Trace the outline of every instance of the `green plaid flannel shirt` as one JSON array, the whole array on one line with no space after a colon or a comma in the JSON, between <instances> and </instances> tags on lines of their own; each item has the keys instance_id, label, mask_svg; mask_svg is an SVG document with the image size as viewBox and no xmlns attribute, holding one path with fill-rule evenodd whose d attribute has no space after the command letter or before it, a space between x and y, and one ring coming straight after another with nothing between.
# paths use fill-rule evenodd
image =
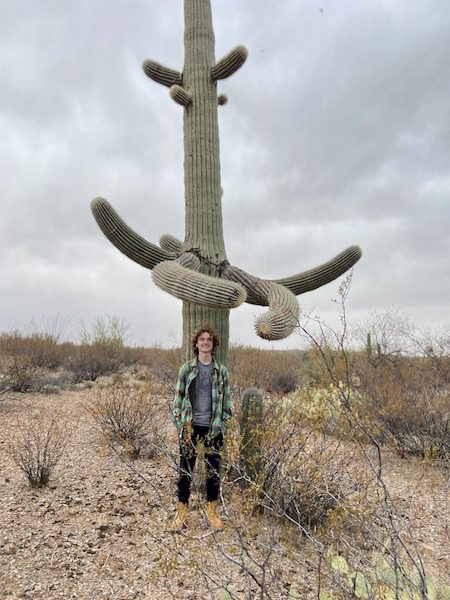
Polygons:
<instances>
[{"instance_id":1,"label":"green plaid flannel shirt","mask_svg":"<svg viewBox=\"0 0 450 600\"><path fill-rule=\"evenodd\" d=\"M213 370L212 393L212 418L208 436L211 440L221 432L225 432L228 420L232 417L231 404L231 397L229 377L227 368L213 359L214 366ZM192 427L193 415L192 406L189 397L189 388L196 377L198 373L197 358L196 358L182 365L179 371L176 388L176 393L173 402L173 422L180 432L184 426Z\"/></svg>"}]
</instances>

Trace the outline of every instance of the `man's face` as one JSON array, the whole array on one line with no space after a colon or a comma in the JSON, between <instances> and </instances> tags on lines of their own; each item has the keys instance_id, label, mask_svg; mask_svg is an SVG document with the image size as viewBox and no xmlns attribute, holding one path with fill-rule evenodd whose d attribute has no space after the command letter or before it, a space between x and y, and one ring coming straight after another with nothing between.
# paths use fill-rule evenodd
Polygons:
<instances>
[{"instance_id":1,"label":"man's face","mask_svg":"<svg viewBox=\"0 0 450 600\"><path fill-rule=\"evenodd\" d=\"M213 340L211 336L208 332L204 332L202 333L201 333L197 340L197 347L200 352L209 353L212 351L213 345Z\"/></svg>"}]
</instances>

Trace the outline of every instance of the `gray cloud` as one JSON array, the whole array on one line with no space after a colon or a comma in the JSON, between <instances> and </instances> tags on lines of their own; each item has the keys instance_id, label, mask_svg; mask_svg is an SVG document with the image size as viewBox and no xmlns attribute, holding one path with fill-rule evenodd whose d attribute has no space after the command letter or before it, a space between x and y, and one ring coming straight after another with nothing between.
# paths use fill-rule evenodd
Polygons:
<instances>
[{"instance_id":1,"label":"gray cloud","mask_svg":"<svg viewBox=\"0 0 450 600\"><path fill-rule=\"evenodd\" d=\"M371 310L395 304L411 314L418 324L439 326L447 317L449 292L450 156L450 82L446 74L450 60L450 7L436 0L414 3L328 1L213 0L217 57L242 42L251 52L245 67L219 87L230 99L220 112L224 231L230 261L256 274L275 278L315 266L355 242L363 247L364 257L355 268L348 313L358 319ZM139 343L166 342L181 326L181 304L156 289L148 272L124 258L102 237L90 213L89 201L99 194L109 199L128 224L153 242L163 233L184 236L182 113L165 90L144 77L140 65L147 56L179 69L183 63L183 5L155 0L75 2L16 0L2 6L0 68L1 261L0 330L45 315L71 315L73 325L105 313L121 315L131 322L133 338ZM231 338L244 343L259 344L252 331L253 317L264 309L245 305L232 313ZM313 310L333 320L337 282L298 299L305 311ZM299 341L294 336L276 347L296 346Z\"/></svg>"}]
</instances>

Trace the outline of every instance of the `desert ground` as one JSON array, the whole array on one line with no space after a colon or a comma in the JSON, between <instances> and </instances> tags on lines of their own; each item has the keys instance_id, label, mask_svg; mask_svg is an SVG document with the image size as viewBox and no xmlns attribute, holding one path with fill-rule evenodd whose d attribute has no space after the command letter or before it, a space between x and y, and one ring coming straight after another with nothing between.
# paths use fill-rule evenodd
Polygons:
<instances>
[{"instance_id":1,"label":"desert ground","mask_svg":"<svg viewBox=\"0 0 450 600\"><path fill-rule=\"evenodd\" d=\"M104 598L119 600L157 598L199 599L204 598L349 598L358 596L318 595L316 551L313 539L288 526L277 530L278 539L286 542L269 546L274 533L265 517L241 515L241 492L224 485L222 512L225 524L224 532L211 532L206 522L201 495L194 492L190 508L189 528L175 535L167 530L174 512L176 472L176 439L167 410L158 426L166 445L166 451L141 455L137 460L127 460L106 443L88 411L93 392L92 388L49 394L4 393L0 399L0 598L9 598L94 600ZM408 543L412 543L426 570L440 586L440 595L419 597L449 598L450 574L449 482L447 467L418 459L402 459L387 449L384 458L384 477L397 508ZM38 421L43 414L57 416L66 437L64 451L47 487L32 488L10 454L11 441L20 423ZM261 587L252 577L252 573L260 577L268 576L267 595L261 595ZM264 547L271 548L264 557ZM247 571L241 566L251 564Z\"/></svg>"}]
</instances>

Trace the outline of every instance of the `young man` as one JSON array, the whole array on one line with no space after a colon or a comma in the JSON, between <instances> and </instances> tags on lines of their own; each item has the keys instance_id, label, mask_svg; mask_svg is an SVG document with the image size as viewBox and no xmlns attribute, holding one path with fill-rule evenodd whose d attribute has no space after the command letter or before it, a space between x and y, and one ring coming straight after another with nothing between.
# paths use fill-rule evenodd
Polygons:
<instances>
[{"instance_id":1,"label":"young man","mask_svg":"<svg viewBox=\"0 0 450 600\"><path fill-rule=\"evenodd\" d=\"M179 432L180 446L180 471L178 483L178 492L177 513L171 525L173 532L186 525L187 511L193 472L196 460L198 441L203 440L205 449L207 509L207 518L212 528L221 530L222 524L216 508L220 487L220 455L223 444L223 436L228 421L231 417L231 403L229 377L226 367L214 360L214 351L219 342L216 334L210 327L204 326L193 335L192 346L196 357L182 366L179 371L173 407L173 420Z\"/></svg>"}]
</instances>

